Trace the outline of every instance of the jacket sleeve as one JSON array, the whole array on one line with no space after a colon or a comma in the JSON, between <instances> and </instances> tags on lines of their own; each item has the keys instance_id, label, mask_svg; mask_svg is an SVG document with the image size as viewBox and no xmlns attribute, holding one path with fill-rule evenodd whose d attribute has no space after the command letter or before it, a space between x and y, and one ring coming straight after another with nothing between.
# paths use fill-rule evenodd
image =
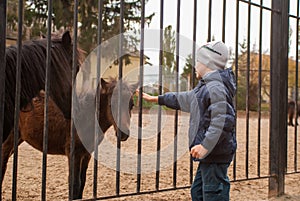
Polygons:
<instances>
[{"instance_id":1,"label":"jacket sleeve","mask_svg":"<svg viewBox=\"0 0 300 201\"><path fill-rule=\"evenodd\" d=\"M169 92L163 95L159 95L158 98L158 104L160 105L164 105L170 108L180 110L186 112L190 112L190 106L191 104L195 99L194 91L192 90L193 91L181 92Z\"/></svg>"}]
</instances>

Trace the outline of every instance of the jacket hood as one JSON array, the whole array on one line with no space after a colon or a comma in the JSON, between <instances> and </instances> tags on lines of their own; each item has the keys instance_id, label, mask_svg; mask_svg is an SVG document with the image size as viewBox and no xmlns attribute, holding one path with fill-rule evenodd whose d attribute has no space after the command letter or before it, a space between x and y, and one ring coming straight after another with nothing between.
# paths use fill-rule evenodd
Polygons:
<instances>
[{"instance_id":1,"label":"jacket hood","mask_svg":"<svg viewBox=\"0 0 300 201\"><path fill-rule=\"evenodd\" d=\"M219 71L220 75L222 78L224 85L226 85L228 89L232 96L235 96L236 92L236 79L234 74L232 70L232 68L226 68L228 69L221 70Z\"/></svg>"},{"instance_id":2,"label":"jacket hood","mask_svg":"<svg viewBox=\"0 0 300 201\"><path fill-rule=\"evenodd\" d=\"M234 73L233 74L232 68L227 68L223 70L218 70L208 74L209 75L204 76L200 81L200 82L204 82L207 83L213 81L218 81L219 79L220 83L222 81L224 85L225 85L229 92L232 97L235 96L236 92L236 81Z\"/></svg>"}]
</instances>

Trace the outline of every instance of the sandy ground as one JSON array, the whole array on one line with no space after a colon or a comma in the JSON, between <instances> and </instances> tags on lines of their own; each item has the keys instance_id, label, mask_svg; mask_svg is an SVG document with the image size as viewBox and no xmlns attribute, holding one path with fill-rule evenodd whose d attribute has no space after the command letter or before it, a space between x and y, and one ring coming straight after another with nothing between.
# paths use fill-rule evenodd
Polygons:
<instances>
[{"instance_id":1,"label":"sandy ground","mask_svg":"<svg viewBox=\"0 0 300 201\"><path fill-rule=\"evenodd\" d=\"M246 178L257 178L259 173L261 177L268 176L269 158L268 148L269 146L269 122L268 118L262 118L261 123L261 144L259 150L257 146L258 142L258 122L255 115L249 119L249 136L246 135L247 121L243 115L238 115L237 135L238 147L236 158L236 171L234 175L232 165L229 170L229 175L232 181L235 175L237 180L242 180ZM26 143L19 145L17 195L18 200L24 200L29 201L41 199L42 153L34 149ZM260 179L244 181L233 181L231 184L231 200L243 201L248 200L273 200L277 201L288 200L296 201L300 200L300 174L288 174L286 177L285 192L286 194L278 198L268 198L268 179ZM143 137L141 149L142 150L141 159L142 172L140 183L140 191L155 191L155 183L156 153L157 139L155 134L157 129L156 109L152 109L149 114L144 114L143 121ZM108 147L101 144L99 148L100 156L98 166L98 175L97 196L100 197L114 195L116 192L116 173L115 169L116 159L116 138L112 128L106 134L105 141ZM131 136L126 142L122 142L121 161L120 190L120 194L135 193L137 189L137 178L136 174L137 160L137 144L138 128L136 127L138 120L137 113L132 116L131 132ZM173 174L174 120L174 116L169 114L164 114L162 119L161 158L159 189L167 189L173 187ZM68 167L67 158L63 156L58 156L48 155L47 178L47 200L68 200ZM190 186L190 178L189 174L190 164L189 155L187 151L187 141L188 115L183 113L179 116L178 123L178 139L176 185L178 187ZM190 189L186 188L181 190L147 194L117 198L111 200L190 200ZM11 157L8 164L8 169L3 182L3 191L2 196L4 201L11 200L12 178L12 161L13 157ZM295 141L294 128L288 127L288 134L289 143L288 148L288 172L294 172L294 147ZM92 198L93 192L93 160L90 161L87 176L87 180L84 192L84 198ZM300 170L300 150L298 147L297 160L297 171ZM249 137L249 150L246 149L247 144L245 140ZM246 161L247 157L249 158L247 176ZM194 162L194 173L198 165ZM300 147L299 137L297 144Z\"/></svg>"}]
</instances>

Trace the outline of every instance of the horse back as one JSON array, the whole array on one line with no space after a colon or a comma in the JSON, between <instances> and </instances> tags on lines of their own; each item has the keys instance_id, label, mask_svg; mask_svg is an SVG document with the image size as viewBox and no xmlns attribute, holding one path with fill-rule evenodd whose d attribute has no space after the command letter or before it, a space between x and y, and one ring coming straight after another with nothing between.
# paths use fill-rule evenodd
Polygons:
<instances>
[{"instance_id":1,"label":"horse back","mask_svg":"<svg viewBox=\"0 0 300 201\"><path fill-rule=\"evenodd\" d=\"M24 107L20 113L20 122L19 120L20 134L22 139L35 148L43 152L43 140L44 118L44 105L45 99L44 92L41 92L40 95L32 99L31 103ZM48 107L48 154L54 154L65 155L66 149L66 139L69 138L70 128L70 121L66 121L63 114L51 98L49 96Z\"/></svg>"}]
</instances>

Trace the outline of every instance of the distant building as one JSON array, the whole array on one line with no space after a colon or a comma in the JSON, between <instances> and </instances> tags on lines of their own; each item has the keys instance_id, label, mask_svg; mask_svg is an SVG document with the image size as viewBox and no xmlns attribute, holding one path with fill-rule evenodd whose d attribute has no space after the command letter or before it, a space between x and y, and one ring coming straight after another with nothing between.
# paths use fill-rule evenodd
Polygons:
<instances>
[{"instance_id":1,"label":"distant building","mask_svg":"<svg viewBox=\"0 0 300 201\"><path fill-rule=\"evenodd\" d=\"M90 53L81 67L81 72L78 73L77 78L77 90L86 90L91 88L95 89L97 85L97 51L93 51L95 52ZM140 61L140 54L137 50L136 52L131 52L124 55L129 57L130 63L126 65L123 59L123 65L122 76L127 82L131 83L135 83L139 81ZM108 81L108 80L112 78L117 79L119 75L119 65L116 61L118 59L106 58L101 58L100 71L100 77ZM149 62L149 57L144 55L144 65L152 66Z\"/></svg>"},{"instance_id":2,"label":"distant building","mask_svg":"<svg viewBox=\"0 0 300 201\"><path fill-rule=\"evenodd\" d=\"M136 51L137 52L132 52L125 55L123 56L128 56L130 61L130 64L125 65L125 61L123 61L123 77L124 77L130 82L136 82L139 80L140 62L140 52ZM111 78L109 77L117 78L119 74L119 64L117 63L113 63L107 68L106 68L102 75L102 78L107 79ZM148 62L149 59L150 58L144 55L144 60L143 65L148 64L152 65Z\"/></svg>"},{"instance_id":3,"label":"distant building","mask_svg":"<svg viewBox=\"0 0 300 201\"><path fill-rule=\"evenodd\" d=\"M154 94L158 93L159 85L159 76L158 67L155 67L154 65L150 72L150 68L145 68L144 77L144 91L148 93ZM177 91L176 86L176 76L175 74L171 74L169 75L165 75L167 76L162 75L162 93L168 92L171 91ZM179 75L178 83L179 91L185 91L189 89L188 80L187 80L183 77Z\"/></svg>"}]
</instances>

